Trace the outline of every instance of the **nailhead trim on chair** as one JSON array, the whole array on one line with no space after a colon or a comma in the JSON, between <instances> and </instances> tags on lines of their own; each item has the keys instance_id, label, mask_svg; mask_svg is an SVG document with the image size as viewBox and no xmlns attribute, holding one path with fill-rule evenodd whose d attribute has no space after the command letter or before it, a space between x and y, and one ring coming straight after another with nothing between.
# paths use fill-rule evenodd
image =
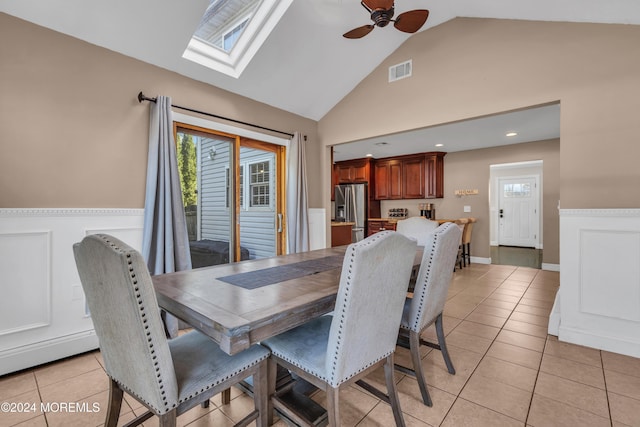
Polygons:
<instances>
[{"instance_id":1,"label":"nailhead trim on chair","mask_svg":"<svg viewBox=\"0 0 640 427\"><path fill-rule=\"evenodd\" d=\"M164 404L164 412L167 412L173 409L177 406L177 403L170 405L167 401L166 391L164 389L163 380L155 352L153 340L149 330L148 321L144 306L139 289L138 283L131 259L131 254L127 253L126 256L128 260L129 270L129 274L132 282L139 307L139 313L145 329L150 353L154 362L158 387L161 391L161 397ZM101 234L97 235L106 242L113 249L124 255L124 251L111 241L109 240L108 236ZM118 383L121 387L129 393L134 395L139 399L159 413L163 412L161 409L156 408L149 402L141 398L127 388Z\"/></svg>"},{"instance_id":2,"label":"nailhead trim on chair","mask_svg":"<svg viewBox=\"0 0 640 427\"><path fill-rule=\"evenodd\" d=\"M135 295L139 306L140 314L146 333L149 348L155 368L159 387L165 407L166 412L176 407L180 404L220 384L268 358L268 354L253 363L241 367L234 372L203 388L199 391L188 396L184 397L175 404L171 405L167 403L166 391L164 389L163 380L155 352L154 345L149 328L147 316L140 292L134 269L130 259L131 255L127 253L130 277L134 286ZM111 378L118 383L120 388L124 390L149 406L153 408L153 405L116 380ZM113 243L104 235L98 235L115 250L123 254L123 252L118 246ZM162 412L154 407L157 412Z\"/></svg>"},{"instance_id":3,"label":"nailhead trim on chair","mask_svg":"<svg viewBox=\"0 0 640 427\"><path fill-rule=\"evenodd\" d=\"M418 308L418 315L415 320L413 325L409 326L400 325L402 329L410 330L416 332L421 332L420 328L419 319L421 319L421 314L423 310L425 302L425 297L424 292L420 297ZM449 227L456 226L452 223L447 223L444 227L437 232L432 233L434 236L432 246L431 254L433 254L439 238L440 238L441 233L445 232ZM433 259L433 255L431 255L427 264L426 269L427 267L424 283L426 284L430 277L432 269Z\"/></svg>"},{"instance_id":4,"label":"nailhead trim on chair","mask_svg":"<svg viewBox=\"0 0 640 427\"><path fill-rule=\"evenodd\" d=\"M181 399L178 403L182 403L183 402L191 399L199 394L216 386L246 370L251 367L255 366L264 360L268 358L268 355L261 358L254 363L249 364L242 367L238 369L232 373L224 377L213 383L206 386L199 391Z\"/></svg>"},{"instance_id":5,"label":"nailhead trim on chair","mask_svg":"<svg viewBox=\"0 0 640 427\"><path fill-rule=\"evenodd\" d=\"M335 356L332 365L332 369L330 374L333 384L337 385L347 380L357 374L365 370L369 367L381 360L389 356L390 352L381 358L374 361L350 375L345 376L337 381L335 377L337 366L337 360ZM349 298L349 294L352 286L351 279L352 268L355 257L355 247L350 247L350 260L349 262L347 280L345 284L345 297L343 301L347 301ZM393 233L392 231L383 231L373 235L373 238L359 242L358 245L363 246L370 245L388 234ZM339 348L341 344L343 332L344 317L345 313L343 303L343 309L340 315L340 322L337 334L337 347Z\"/></svg>"},{"instance_id":6,"label":"nailhead trim on chair","mask_svg":"<svg viewBox=\"0 0 640 427\"><path fill-rule=\"evenodd\" d=\"M312 374L321 380L333 386L336 386L349 379L355 375L365 370L371 366L389 356L391 352L372 362L351 375L343 378L336 382L334 381L330 381L327 377L322 375L318 372L314 372L308 369L308 367L301 365L298 360L295 360L277 353L272 350L273 355L299 368L304 371ZM349 253L345 254L345 258L349 256L350 260L347 270L347 281L345 285L345 293L347 298L351 287L351 282L352 264L355 257L354 248L349 248ZM365 241L358 242L359 245L369 245L381 238L386 234L393 233L392 231L383 231L373 235L374 237L365 242ZM337 346L340 346L344 321L344 309L340 314L339 327L337 335ZM332 362L332 368L329 376L335 381L335 375L337 360L335 356ZM334 322L336 318L336 314L334 311Z\"/></svg>"}]
</instances>

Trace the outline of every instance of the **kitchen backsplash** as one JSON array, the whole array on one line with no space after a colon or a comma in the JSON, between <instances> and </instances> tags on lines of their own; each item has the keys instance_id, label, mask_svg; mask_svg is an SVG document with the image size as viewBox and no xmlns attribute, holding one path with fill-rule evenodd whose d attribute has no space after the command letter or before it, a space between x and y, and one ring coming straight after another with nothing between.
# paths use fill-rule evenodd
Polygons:
<instances>
[{"instance_id":1,"label":"kitchen backsplash","mask_svg":"<svg viewBox=\"0 0 640 427\"><path fill-rule=\"evenodd\" d=\"M411 200L385 200L381 201L381 217L389 217L389 210L392 209L404 208L408 209L408 217L419 216L420 214L419 204L424 203L432 203L437 212L438 207L438 203L433 203L433 199L426 200L419 199L415 199Z\"/></svg>"}]
</instances>

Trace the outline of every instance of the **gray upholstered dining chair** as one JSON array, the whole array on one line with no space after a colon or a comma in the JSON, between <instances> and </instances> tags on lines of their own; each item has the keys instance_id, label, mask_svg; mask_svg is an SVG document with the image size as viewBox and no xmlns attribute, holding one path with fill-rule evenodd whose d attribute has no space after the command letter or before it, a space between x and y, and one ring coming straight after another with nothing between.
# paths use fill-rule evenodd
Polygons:
<instances>
[{"instance_id":1,"label":"gray upholstered dining chair","mask_svg":"<svg viewBox=\"0 0 640 427\"><path fill-rule=\"evenodd\" d=\"M447 349L443 330L442 315L458 252L461 235L461 229L454 223L444 223L428 236L425 247L412 298L406 299L398 340L398 344L410 349L413 369L395 365L402 372L415 375L419 386L424 404L428 406L433 406L427 387L422 368L420 354L420 345L426 345L441 350L448 372L455 375L455 370ZM438 344L427 342L420 337L421 332L435 322Z\"/></svg>"},{"instance_id":2,"label":"gray upholstered dining chair","mask_svg":"<svg viewBox=\"0 0 640 427\"><path fill-rule=\"evenodd\" d=\"M328 426L340 426L339 397L339 387L356 381L380 366L384 367L388 396L397 426L404 426L394 378L394 354L400 320L416 249L415 242L395 232L383 231L348 246L345 254L335 308L333 314L316 318L296 328L260 342L271 349L269 389L274 389L276 362L327 393ZM277 394L270 399L274 407L296 422L296 416L278 398Z\"/></svg>"},{"instance_id":3,"label":"gray upholstered dining chair","mask_svg":"<svg viewBox=\"0 0 640 427\"><path fill-rule=\"evenodd\" d=\"M439 225L437 221L433 221L425 218L416 216L417 217L412 217L402 220L398 220L396 226L396 231L406 236L417 240L418 246L424 246L427 240L427 236L435 230Z\"/></svg>"},{"instance_id":4,"label":"gray upholstered dining chair","mask_svg":"<svg viewBox=\"0 0 640 427\"><path fill-rule=\"evenodd\" d=\"M98 339L106 373L110 378L110 398L104 426L113 427L117 426L124 390L150 410L134 420L136 425L155 415L159 416L160 426L175 426L177 416L200 404L208 402L209 398L252 375L256 387L254 395L255 410L236 425L244 426L256 419L259 426L267 426L267 368L268 350L260 346L254 346L234 356L225 354L213 340L195 330L171 340L167 340L161 319L156 297L149 272L141 254L116 238L103 234L87 236L73 247L77 267Z\"/></svg>"}]
</instances>

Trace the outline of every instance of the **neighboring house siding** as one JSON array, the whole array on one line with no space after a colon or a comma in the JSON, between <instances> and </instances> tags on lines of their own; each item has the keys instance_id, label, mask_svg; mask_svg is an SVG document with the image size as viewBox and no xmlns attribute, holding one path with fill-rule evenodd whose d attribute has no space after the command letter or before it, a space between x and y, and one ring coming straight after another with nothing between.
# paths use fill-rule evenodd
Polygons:
<instances>
[{"instance_id":1,"label":"neighboring house siding","mask_svg":"<svg viewBox=\"0 0 640 427\"><path fill-rule=\"evenodd\" d=\"M251 258L257 258L270 257L276 255L275 238L275 229L276 225L275 214L275 200L274 185L270 185L270 198L271 204L269 208L248 208L250 201L250 194L248 190L250 174L248 166L245 170L245 195L244 206L241 211L240 216L240 226L241 246L245 247L249 249ZM274 175L274 154L260 150L250 149L242 147L240 154L240 160L241 164L247 164L272 160L271 161L270 173L272 178Z\"/></svg>"},{"instance_id":2,"label":"neighboring house siding","mask_svg":"<svg viewBox=\"0 0 640 427\"><path fill-rule=\"evenodd\" d=\"M227 172L229 163L230 149L229 143L224 141L202 138L200 162L201 178L199 190L200 218L201 230L200 239L207 239L228 241L230 228L230 210L227 206ZM249 251L251 259L267 257L275 255L275 213L273 208L245 209L249 202L249 193L245 191L246 196L240 214L240 245ZM273 154L258 150L241 148L241 164L263 161L273 159ZM215 147L215 155L213 160L209 159L209 149ZM270 198L274 207L274 193L272 184ZM245 185L248 185L248 169L245 169Z\"/></svg>"},{"instance_id":3,"label":"neighboring house siding","mask_svg":"<svg viewBox=\"0 0 640 427\"><path fill-rule=\"evenodd\" d=\"M201 178L198 191L200 213L200 239L205 239L229 241L230 227L229 210L226 206L226 169L229 163L230 151L230 146L229 142L205 138L201 138L201 154L200 164ZM215 148L216 153L213 160L209 159L208 153L211 148Z\"/></svg>"}]
</instances>

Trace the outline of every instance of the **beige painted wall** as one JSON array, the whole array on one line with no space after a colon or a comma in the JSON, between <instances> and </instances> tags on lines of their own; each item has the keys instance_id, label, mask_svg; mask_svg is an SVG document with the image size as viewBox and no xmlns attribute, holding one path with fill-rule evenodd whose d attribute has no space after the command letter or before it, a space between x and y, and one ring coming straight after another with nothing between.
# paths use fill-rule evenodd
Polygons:
<instances>
[{"instance_id":1,"label":"beige painted wall","mask_svg":"<svg viewBox=\"0 0 640 427\"><path fill-rule=\"evenodd\" d=\"M307 149L310 159L318 158L317 122L303 118L116 53L0 13L0 140L0 208L88 207L107 208L143 208L147 156L149 103L139 104L135 96L142 90L147 96L168 95L177 104L288 132L299 131L308 136ZM310 192L310 207L321 207L322 201L319 192ZM309 176L319 176L321 164L309 161Z\"/></svg>"},{"instance_id":2,"label":"beige painted wall","mask_svg":"<svg viewBox=\"0 0 640 427\"><path fill-rule=\"evenodd\" d=\"M391 55L320 121L319 136L324 146L476 117L559 101L561 108L560 188L562 208L640 208L640 174L637 164L640 153L638 138L640 131L640 26L541 22L487 19L458 18L413 36ZM413 59L413 77L387 84L388 66ZM325 204L329 201L330 163L328 148L323 151Z\"/></svg>"}]
</instances>

